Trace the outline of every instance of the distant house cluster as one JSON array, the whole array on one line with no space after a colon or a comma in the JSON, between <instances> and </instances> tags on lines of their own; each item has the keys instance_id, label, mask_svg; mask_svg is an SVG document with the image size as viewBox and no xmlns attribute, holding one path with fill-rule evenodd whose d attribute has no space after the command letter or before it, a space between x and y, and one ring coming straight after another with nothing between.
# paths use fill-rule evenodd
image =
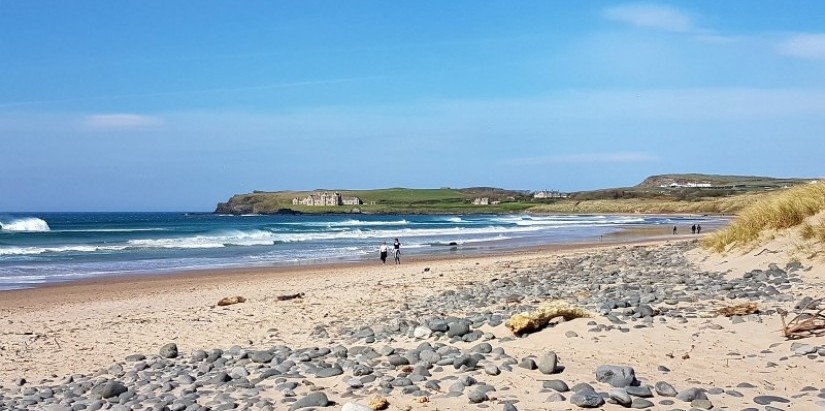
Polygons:
<instances>
[{"instance_id":1,"label":"distant house cluster","mask_svg":"<svg viewBox=\"0 0 825 411\"><path fill-rule=\"evenodd\" d=\"M561 198L566 198L568 194L557 191L543 190L545 191L538 191L533 194L533 199L540 199Z\"/></svg>"},{"instance_id":2,"label":"distant house cluster","mask_svg":"<svg viewBox=\"0 0 825 411\"><path fill-rule=\"evenodd\" d=\"M473 201L473 205L497 205L501 203L501 201L499 200L490 200L490 198L486 197L478 197L480 198L475 198Z\"/></svg>"},{"instance_id":3,"label":"distant house cluster","mask_svg":"<svg viewBox=\"0 0 825 411\"><path fill-rule=\"evenodd\" d=\"M690 182L680 183L674 182L668 185L661 185L660 188L708 188L712 187L712 184L708 182Z\"/></svg>"},{"instance_id":4,"label":"distant house cluster","mask_svg":"<svg viewBox=\"0 0 825 411\"><path fill-rule=\"evenodd\" d=\"M352 205L361 205L363 203L359 197L343 197L338 192L330 193L324 192L319 194L312 194L302 198L295 198L291 201L293 205L315 206L329 206Z\"/></svg>"}]
</instances>

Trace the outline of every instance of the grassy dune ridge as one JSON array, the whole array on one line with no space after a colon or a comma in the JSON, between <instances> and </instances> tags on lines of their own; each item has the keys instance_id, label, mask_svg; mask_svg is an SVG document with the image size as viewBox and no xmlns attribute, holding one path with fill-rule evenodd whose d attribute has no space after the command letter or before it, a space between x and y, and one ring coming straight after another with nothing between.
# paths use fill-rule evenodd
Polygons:
<instances>
[{"instance_id":1,"label":"grassy dune ridge","mask_svg":"<svg viewBox=\"0 0 825 411\"><path fill-rule=\"evenodd\" d=\"M720 252L732 247L747 246L759 239L761 234L768 230L780 230L800 226L803 239L817 239L820 243L825 243L825 223L821 222L813 224L805 220L825 210L825 181L819 181L815 183L797 186L785 190L769 193L741 211L731 224L726 228L716 232L706 238L702 244L707 248Z\"/></svg>"},{"instance_id":2,"label":"grassy dune ridge","mask_svg":"<svg viewBox=\"0 0 825 411\"><path fill-rule=\"evenodd\" d=\"M729 197L701 199L696 201L686 201L651 198L618 199L612 200L587 200L579 201L569 200L561 201L551 204L544 204L533 207L528 211L538 213L606 213L629 214L637 213L652 214L732 214L737 212L758 199L766 195L765 193L753 193Z\"/></svg>"}]
</instances>

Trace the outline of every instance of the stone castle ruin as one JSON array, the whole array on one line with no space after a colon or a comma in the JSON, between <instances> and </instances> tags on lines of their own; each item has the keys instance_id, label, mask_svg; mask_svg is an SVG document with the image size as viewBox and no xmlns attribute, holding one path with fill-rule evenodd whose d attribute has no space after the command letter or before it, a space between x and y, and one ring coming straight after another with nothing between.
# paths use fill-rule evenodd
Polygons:
<instances>
[{"instance_id":1,"label":"stone castle ruin","mask_svg":"<svg viewBox=\"0 0 825 411\"><path fill-rule=\"evenodd\" d=\"M332 193L324 192L319 194L312 194L302 198L295 198L291 201L293 205L315 206L330 206L353 205L359 205L363 204L359 197L343 197L337 192Z\"/></svg>"}]
</instances>

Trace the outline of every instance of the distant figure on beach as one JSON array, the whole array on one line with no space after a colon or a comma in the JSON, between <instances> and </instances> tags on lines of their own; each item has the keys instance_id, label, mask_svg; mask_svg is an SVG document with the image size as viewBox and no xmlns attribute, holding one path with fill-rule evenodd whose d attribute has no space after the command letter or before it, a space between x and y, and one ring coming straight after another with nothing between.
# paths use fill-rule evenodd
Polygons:
<instances>
[{"instance_id":1,"label":"distant figure on beach","mask_svg":"<svg viewBox=\"0 0 825 411\"><path fill-rule=\"evenodd\" d=\"M696 224L692 225L691 228L692 234L696 234L697 228Z\"/></svg>"},{"instance_id":2,"label":"distant figure on beach","mask_svg":"<svg viewBox=\"0 0 825 411\"><path fill-rule=\"evenodd\" d=\"M677 234L677 226L673 226L673 231L672 229L673 235L675 235Z\"/></svg>"},{"instance_id":3,"label":"distant figure on beach","mask_svg":"<svg viewBox=\"0 0 825 411\"><path fill-rule=\"evenodd\" d=\"M395 238L393 246L394 252L394 256L395 262L396 264L400 264L400 246L401 244L398 238Z\"/></svg>"},{"instance_id":4,"label":"distant figure on beach","mask_svg":"<svg viewBox=\"0 0 825 411\"><path fill-rule=\"evenodd\" d=\"M386 241L385 240L379 248L380 258L383 264L385 265L388 254L388 249Z\"/></svg>"},{"instance_id":5,"label":"distant figure on beach","mask_svg":"<svg viewBox=\"0 0 825 411\"><path fill-rule=\"evenodd\" d=\"M700 234L701 232L701 225L697 225L696 227L697 231L697 234Z\"/></svg>"}]
</instances>

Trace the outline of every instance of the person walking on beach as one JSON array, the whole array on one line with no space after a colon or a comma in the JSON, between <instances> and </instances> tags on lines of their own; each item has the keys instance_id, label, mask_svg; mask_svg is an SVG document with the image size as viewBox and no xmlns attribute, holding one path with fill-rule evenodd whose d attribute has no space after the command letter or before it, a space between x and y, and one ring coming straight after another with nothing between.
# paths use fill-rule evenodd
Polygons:
<instances>
[{"instance_id":1,"label":"person walking on beach","mask_svg":"<svg viewBox=\"0 0 825 411\"><path fill-rule=\"evenodd\" d=\"M697 234L700 234L701 232L701 225L696 224L698 225L696 226L697 232Z\"/></svg>"},{"instance_id":2,"label":"person walking on beach","mask_svg":"<svg viewBox=\"0 0 825 411\"><path fill-rule=\"evenodd\" d=\"M692 234L696 234L697 227L695 224L691 226Z\"/></svg>"},{"instance_id":3,"label":"person walking on beach","mask_svg":"<svg viewBox=\"0 0 825 411\"><path fill-rule=\"evenodd\" d=\"M379 248L380 258L383 264L385 265L388 254L388 249L386 241L385 240Z\"/></svg>"},{"instance_id":4,"label":"person walking on beach","mask_svg":"<svg viewBox=\"0 0 825 411\"><path fill-rule=\"evenodd\" d=\"M673 226L673 231L672 229L673 235L675 235L677 234L677 226Z\"/></svg>"},{"instance_id":5,"label":"person walking on beach","mask_svg":"<svg viewBox=\"0 0 825 411\"><path fill-rule=\"evenodd\" d=\"M395 262L396 264L400 264L400 247L401 243L400 243L398 238L395 238L393 246L394 252L394 256Z\"/></svg>"}]
</instances>

